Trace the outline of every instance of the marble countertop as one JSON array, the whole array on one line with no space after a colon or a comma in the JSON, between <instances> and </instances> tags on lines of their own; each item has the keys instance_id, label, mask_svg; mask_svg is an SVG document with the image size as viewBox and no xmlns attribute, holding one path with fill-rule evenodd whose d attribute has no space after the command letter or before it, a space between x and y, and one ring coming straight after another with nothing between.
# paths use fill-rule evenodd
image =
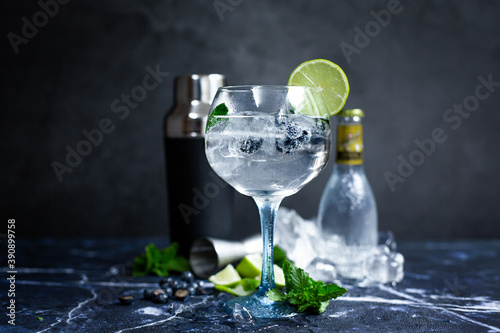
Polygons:
<instances>
[{"instance_id":1,"label":"marble countertop","mask_svg":"<svg viewBox=\"0 0 500 333\"><path fill-rule=\"evenodd\" d=\"M405 257L405 279L397 285L378 285L364 288L343 284L349 291L346 295L330 302L328 309L321 315L304 314L287 320L262 322L237 319L222 310L220 303L230 297L224 293L207 296L193 296L185 301L170 301L166 304L155 304L142 298L142 289L156 287L160 279L156 277L132 278L128 269L132 258L143 250L150 241L161 247L168 245L163 239L138 238L134 239L63 239L16 240L16 274L8 273L7 261L3 258L0 300L3 313L0 328L2 332L248 332L256 331L275 332L330 332L334 331L387 332L425 332L429 331L448 332L500 332L500 240L401 243L398 249ZM135 296L134 304L125 306L118 303L118 297L125 293ZM15 300L15 326L8 323L11 319L8 307ZM1 245L2 253L7 254L7 246L4 239ZM8 295L13 286L15 295ZM14 274L15 282L8 278Z\"/></svg>"}]
</instances>

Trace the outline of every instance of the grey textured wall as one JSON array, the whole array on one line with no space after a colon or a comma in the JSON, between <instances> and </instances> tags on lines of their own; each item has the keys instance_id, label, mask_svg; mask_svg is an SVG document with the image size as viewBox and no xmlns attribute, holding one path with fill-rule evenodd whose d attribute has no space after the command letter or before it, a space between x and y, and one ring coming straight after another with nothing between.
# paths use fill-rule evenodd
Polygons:
<instances>
[{"instance_id":1,"label":"grey textured wall","mask_svg":"<svg viewBox=\"0 0 500 333\"><path fill-rule=\"evenodd\" d=\"M499 173L500 109L500 1L347 1L255 1L243 0L187 1L127 0L99 1L95 0L67 1L43 0L39 2L2 2L3 61L1 98L2 120L2 215L17 219L18 236L106 236L167 234L167 219L163 143L163 120L173 101L173 77L180 74L213 72L225 74L230 84L284 84L291 70L303 60L326 57L342 66L350 79L351 94L346 107L360 107L366 111L365 128L366 172L378 200L380 228L393 230L398 238L457 238L500 237ZM65 163L66 145L75 149L84 136L81 131L100 127L107 131L100 143L59 181L51 165L55 161ZM315 216L322 189L332 169L331 163L319 177L297 194L282 202L306 217ZM113 112L113 104L141 84L148 67L169 73L158 77L159 84L136 104L130 104L128 115ZM239 197L238 207L249 214L240 223L258 231L256 208L250 199ZM422 150L415 141L427 143ZM403 160L418 165L408 167Z\"/></svg>"}]
</instances>

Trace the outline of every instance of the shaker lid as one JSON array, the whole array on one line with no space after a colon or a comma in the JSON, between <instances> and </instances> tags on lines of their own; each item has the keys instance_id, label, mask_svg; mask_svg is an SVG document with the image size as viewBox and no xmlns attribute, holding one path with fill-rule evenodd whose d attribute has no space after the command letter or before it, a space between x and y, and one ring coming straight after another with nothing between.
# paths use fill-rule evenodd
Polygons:
<instances>
[{"instance_id":1,"label":"shaker lid","mask_svg":"<svg viewBox=\"0 0 500 333\"><path fill-rule=\"evenodd\" d=\"M194 100L196 100L206 104L211 104L212 101L217 91L217 89L225 84L225 79L223 75L219 74L191 74L187 75L177 76L175 85L176 89L176 99L178 103L189 103Z\"/></svg>"},{"instance_id":2,"label":"shaker lid","mask_svg":"<svg viewBox=\"0 0 500 333\"><path fill-rule=\"evenodd\" d=\"M362 109L343 109L345 110L341 110L337 115L337 116L342 117L357 117L355 116L362 118L364 117L364 113Z\"/></svg>"}]
</instances>

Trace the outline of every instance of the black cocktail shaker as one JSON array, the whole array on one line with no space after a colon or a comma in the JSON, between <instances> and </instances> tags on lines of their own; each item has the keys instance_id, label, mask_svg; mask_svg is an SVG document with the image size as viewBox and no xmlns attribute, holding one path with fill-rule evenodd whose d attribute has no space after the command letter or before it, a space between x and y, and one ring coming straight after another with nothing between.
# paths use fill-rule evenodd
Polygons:
<instances>
[{"instance_id":1,"label":"black cocktail shaker","mask_svg":"<svg viewBox=\"0 0 500 333\"><path fill-rule=\"evenodd\" d=\"M211 102L218 88L224 85L224 76L217 74L194 74L177 77L175 83L176 105L166 119L166 151L167 179L170 237L171 241L179 242L181 254L187 255L193 242L200 237L212 237L226 239L230 238L233 210L233 201L234 189L217 176L207 162L204 146L204 132Z\"/></svg>"}]
</instances>

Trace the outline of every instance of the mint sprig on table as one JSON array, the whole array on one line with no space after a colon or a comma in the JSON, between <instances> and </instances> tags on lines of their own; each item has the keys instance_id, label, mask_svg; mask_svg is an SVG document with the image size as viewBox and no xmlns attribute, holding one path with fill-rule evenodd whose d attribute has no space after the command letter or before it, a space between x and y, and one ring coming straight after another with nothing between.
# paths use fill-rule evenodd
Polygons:
<instances>
[{"instance_id":1,"label":"mint sprig on table","mask_svg":"<svg viewBox=\"0 0 500 333\"><path fill-rule=\"evenodd\" d=\"M155 274L161 277L169 276L169 271L182 272L189 270L190 266L188 261L186 258L177 255L179 245L175 242L168 247L163 249L159 249L152 243L145 247L145 253L135 257L132 266L133 276L144 276L150 274Z\"/></svg>"},{"instance_id":2,"label":"mint sprig on table","mask_svg":"<svg viewBox=\"0 0 500 333\"><path fill-rule=\"evenodd\" d=\"M325 311L328 305L330 300L342 296L348 290L335 284L326 284L321 281L316 281L309 277L309 274L302 269L290 264L286 259L283 264L283 269L286 285L286 294L278 289L273 289L267 292L267 296L274 301L287 301L292 304L297 306L299 311L303 312L309 308L319 314Z\"/></svg>"}]
</instances>

